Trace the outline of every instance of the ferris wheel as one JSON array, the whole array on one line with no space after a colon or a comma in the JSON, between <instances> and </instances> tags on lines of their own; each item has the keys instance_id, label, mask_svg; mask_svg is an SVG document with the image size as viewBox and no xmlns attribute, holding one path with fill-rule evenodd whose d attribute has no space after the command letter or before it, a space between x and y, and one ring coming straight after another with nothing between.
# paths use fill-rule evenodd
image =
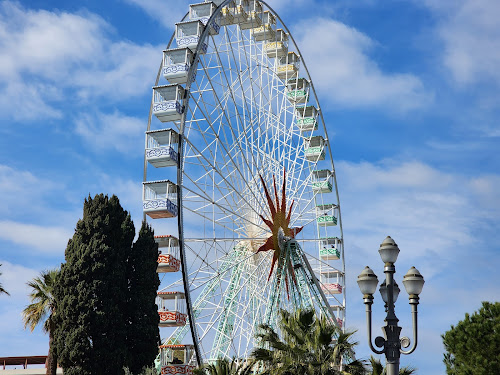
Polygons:
<instances>
[{"instance_id":1,"label":"ferris wheel","mask_svg":"<svg viewBox=\"0 0 500 375\"><path fill-rule=\"evenodd\" d=\"M255 344L254 339L260 323L275 325L279 309L312 308L342 328L345 324L345 270L340 206L330 140L310 75L292 36L277 14L262 0L214 0L191 5L183 20L175 24L175 32L165 50L155 83L146 136L143 193L143 208L155 230L161 254L157 262L162 282L158 298L162 344L162 373L168 373L174 356L188 372L194 357L199 363L221 357L247 358Z\"/></svg>"}]
</instances>

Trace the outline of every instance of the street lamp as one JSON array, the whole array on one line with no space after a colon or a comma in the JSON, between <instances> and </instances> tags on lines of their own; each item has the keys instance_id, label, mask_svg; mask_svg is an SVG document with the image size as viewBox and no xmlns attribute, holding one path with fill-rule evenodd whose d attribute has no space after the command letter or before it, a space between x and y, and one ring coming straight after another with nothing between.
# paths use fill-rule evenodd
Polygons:
<instances>
[{"instance_id":1,"label":"street lamp","mask_svg":"<svg viewBox=\"0 0 500 375\"><path fill-rule=\"evenodd\" d=\"M368 336L369 345L372 351L377 354L385 354L386 358L387 375L398 375L400 354L410 354L416 349L417 343L417 306L419 302L419 295L421 292L425 281L419 271L413 266L403 278L403 284L409 296L409 301L412 310L413 334L413 344L411 349L407 351L401 350L410 346L410 339L406 337L400 338L401 327L398 326L398 319L395 314L394 305L398 297L400 290L394 279L395 267L395 263L400 251L397 245L392 238L388 236L382 243L379 249L379 253L384 263L385 280L380 286L379 290L385 305L387 314L385 319L386 325L382 328L385 338L380 336L375 338L375 345L382 350L375 349L372 344L371 326L373 297L378 283L377 277L371 269L367 266L358 277L358 285L363 295L363 299L366 309Z\"/></svg>"}]
</instances>

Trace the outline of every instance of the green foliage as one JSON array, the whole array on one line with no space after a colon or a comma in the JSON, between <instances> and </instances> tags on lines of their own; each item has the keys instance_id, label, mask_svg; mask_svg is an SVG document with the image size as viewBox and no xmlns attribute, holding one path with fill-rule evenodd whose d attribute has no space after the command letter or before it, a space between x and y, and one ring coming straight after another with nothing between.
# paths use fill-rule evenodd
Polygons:
<instances>
[{"instance_id":1,"label":"green foliage","mask_svg":"<svg viewBox=\"0 0 500 375\"><path fill-rule=\"evenodd\" d=\"M237 362L234 358L230 361L226 358L219 358L213 363L206 364L201 367L194 370L193 374L196 375L248 375L253 374L252 368L251 364L241 364Z\"/></svg>"},{"instance_id":2,"label":"green foliage","mask_svg":"<svg viewBox=\"0 0 500 375\"><path fill-rule=\"evenodd\" d=\"M447 375L485 375L500 374L500 302L491 303L487 302L483 302L480 310L472 315L466 314L465 319L454 326L442 336L444 345L446 350L443 361L446 366Z\"/></svg>"},{"instance_id":3,"label":"green foliage","mask_svg":"<svg viewBox=\"0 0 500 375\"><path fill-rule=\"evenodd\" d=\"M126 364L132 373L139 373L144 366L152 364L158 353L158 347L160 340L158 325L159 317L155 300L160 281L157 272L158 246L154 239L153 231L147 223L143 222L137 239L132 248L128 263L129 296L127 312L129 324L127 338L128 351L132 354L127 357Z\"/></svg>"},{"instance_id":4,"label":"green foliage","mask_svg":"<svg viewBox=\"0 0 500 375\"><path fill-rule=\"evenodd\" d=\"M3 287L1 283L0 284L0 294L5 294L10 295ZM2 274L3 273L0 273L0 277ZM0 266L2 265L1 263Z\"/></svg>"},{"instance_id":5,"label":"green foliage","mask_svg":"<svg viewBox=\"0 0 500 375\"><path fill-rule=\"evenodd\" d=\"M386 375L387 373L387 369L381 364L380 360L377 359L372 356L370 358L371 371L368 373L371 375ZM416 368L415 368L408 366L399 369L399 375L411 375L416 373Z\"/></svg>"},{"instance_id":6,"label":"green foliage","mask_svg":"<svg viewBox=\"0 0 500 375\"><path fill-rule=\"evenodd\" d=\"M64 370L65 375L122 374L127 352L126 339L128 326L127 322L128 294L127 262L131 249L135 230L129 214L121 206L116 195L109 198L102 194L85 200L82 220L78 221L73 238L69 241L65 254L66 263L62 264L60 278L55 289L55 295L58 305L56 317L56 345L60 363Z\"/></svg>"},{"instance_id":7,"label":"green foliage","mask_svg":"<svg viewBox=\"0 0 500 375\"><path fill-rule=\"evenodd\" d=\"M41 272L40 276L36 277L26 284L32 289L29 295L31 303L23 310L22 315L25 330L28 326L32 332L36 326L42 323L44 332L49 332L52 319L52 314L55 312L56 306L55 300L53 294L59 272L58 268Z\"/></svg>"},{"instance_id":8,"label":"green foliage","mask_svg":"<svg viewBox=\"0 0 500 375\"><path fill-rule=\"evenodd\" d=\"M365 374L365 369L363 363L357 360L351 362L347 364L342 363L343 357L354 357L354 347L358 344L350 340L354 332L344 333L337 327L327 321L325 317L317 319L313 310L299 310L293 313L282 310L280 314L279 328L282 338L271 326L264 324L260 326L261 332L256 335L261 341L262 347L256 348L252 353L252 357L262 368L262 374L285 375L299 374L310 375Z\"/></svg>"},{"instance_id":9,"label":"green foliage","mask_svg":"<svg viewBox=\"0 0 500 375\"><path fill-rule=\"evenodd\" d=\"M26 284L32 289L29 295L31 303L23 310L22 315L25 330L28 326L32 333L37 325L42 324L44 332L49 332L49 346L47 374L55 374L57 369L57 356L54 344L54 318L56 310L56 302L54 296L54 290L59 274L59 269L51 269L53 270L44 271L37 277Z\"/></svg>"}]
</instances>

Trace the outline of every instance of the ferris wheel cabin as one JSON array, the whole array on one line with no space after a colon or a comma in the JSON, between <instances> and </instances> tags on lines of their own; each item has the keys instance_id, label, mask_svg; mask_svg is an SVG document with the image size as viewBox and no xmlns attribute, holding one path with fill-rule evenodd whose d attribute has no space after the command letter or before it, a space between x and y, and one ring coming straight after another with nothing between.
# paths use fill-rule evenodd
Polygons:
<instances>
[{"instance_id":1,"label":"ferris wheel cabin","mask_svg":"<svg viewBox=\"0 0 500 375\"><path fill-rule=\"evenodd\" d=\"M172 129L162 129L160 130L146 131L146 151L145 149L146 160L155 167L161 167L178 166L178 154L177 150L178 146L178 133Z\"/></svg>"},{"instance_id":2,"label":"ferris wheel cabin","mask_svg":"<svg viewBox=\"0 0 500 375\"><path fill-rule=\"evenodd\" d=\"M337 237L327 237L321 239L320 258L323 260L338 260L340 257L340 252L339 247L340 239Z\"/></svg>"},{"instance_id":3,"label":"ferris wheel cabin","mask_svg":"<svg viewBox=\"0 0 500 375\"><path fill-rule=\"evenodd\" d=\"M169 344L159 346L160 352L160 358L161 374L178 374L191 375L195 367L194 362L194 345L167 345Z\"/></svg>"},{"instance_id":4,"label":"ferris wheel cabin","mask_svg":"<svg viewBox=\"0 0 500 375\"><path fill-rule=\"evenodd\" d=\"M180 268L180 255L179 242L177 238L173 236L169 235L159 235L154 237L155 241L158 245L160 253L158 259L157 273L178 272Z\"/></svg>"},{"instance_id":5,"label":"ferris wheel cabin","mask_svg":"<svg viewBox=\"0 0 500 375\"><path fill-rule=\"evenodd\" d=\"M159 327L177 327L186 325L186 321L187 315L185 311L186 307L185 294L182 292L172 291L174 292L158 292L157 295L156 303L158 307L158 313L160 318Z\"/></svg>"},{"instance_id":6,"label":"ferris wheel cabin","mask_svg":"<svg viewBox=\"0 0 500 375\"><path fill-rule=\"evenodd\" d=\"M331 193L333 188L331 180L333 174L332 170L324 169L322 170L314 170L312 173L313 177L312 188L313 192L321 194L326 193Z\"/></svg>"},{"instance_id":7,"label":"ferris wheel cabin","mask_svg":"<svg viewBox=\"0 0 500 375\"><path fill-rule=\"evenodd\" d=\"M337 270L332 271L322 271L320 274L321 282L321 286L322 290L330 294L342 294L342 286L340 282L340 278L343 274Z\"/></svg>"},{"instance_id":8,"label":"ferris wheel cabin","mask_svg":"<svg viewBox=\"0 0 500 375\"><path fill-rule=\"evenodd\" d=\"M182 47L186 47L190 49L194 52L196 52L197 46L205 27L201 21L197 20L195 21L188 21L176 23L176 27L175 34L177 46L180 48ZM207 45L204 41L200 46L200 49L197 50L198 53L205 53L207 49Z\"/></svg>"},{"instance_id":9,"label":"ferris wheel cabin","mask_svg":"<svg viewBox=\"0 0 500 375\"><path fill-rule=\"evenodd\" d=\"M337 218L334 214L334 211L339 207L333 203L328 203L326 204L320 204L316 206L317 214L317 221L318 225L323 226L333 226L337 225Z\"/></svg>"},{"instance_id":10,"label":"ferris wheel cabin","mask_svg":"<svg viewBox=\"0 0 500 375\"><path fill-rule=\"evenodd\" d=\"M288 52L288 35L283 29L278 29L275 33L274 41L270 42L265 45L265 49L266 53L269 58L274 58L279 57L277 58L285 57Z\"/></svg>"},{"instance_id":11,"label":"ferris wheel cabin","mask_svg":"<svg viewBox=\"0 0 500 375\"><path fill-rule=\"evenodd\" d=\"M225 26L235 24L236 22L234 19L234 12L236 5L234 1L230 1L227 5L223 7L220 13L220 17L219 21L221 26ZM221 5L224 1L225 0L213 0L213 1L217 6Z\"/></svg>"},{"instance_id":12,"label":"ferris wheel cabin","mask_svg":"<svg viewBox=\"0 0 500 375\"><path fill-rule=\"evenodd\" d=\"M162 74L167 81L172 84L183 84L187 83L189 70L192 64L194 56L193 52L188 48L176 48L163 51L163 59ZM192 79L195 79L195 74Z\"/></svg>"},{"instance_id":13,"label":"ferris wheel cabin","mask_svg":"<svg viewBox=\"0 0 500 375\"><path fill-rule=\"evenodd\" d=\"M154 115L162 122L176 121L180 120L184 109L185 90L180 84L172 84L153 87L154 92L153 111Z\"/></svg>"},{"instance_id":14,"label":"ferris wheel cabin","mask_svg":"<svg viewBox=\"0 0 500 375\"><path fill-rule=\"evenodd\" d=\"M199 3L190 5L189 16L190 21L201 21L205 27L206 27L210 18L217 7L215 3L210 1L210 2ZM220 27L219 17L218 17L210 22L209 29L209 35L216 35L219 33Z\"/></svg>"},{"instance_id":15,"label":"ferris wheel cabin","mask_svg":"<svg viewBox=\"0 0 500 375\"><path fill-rule=\"evenodd\" d=\"M177 202L177 185L168 180L160 180L162 181L143 182L143 211L150 217L154 219L163 218L169 218L177 216L177 204L173 202Z\"/></svg>"},{"instance_id":16,"label":"ferris wheel cabin","mask_svg":"<svg viewBox=\"0 0 500 375\"><path fill-rule=\"evenodd\" d=\"M260 2L256 0L239 0L239 4L243 4L244 10L247 16L246 18L239 22L240 29L244 30L251 29L256 27L260 27L262 24L262 20L260 16L262 13L262 6Z\"/></svg>"},{"instance_id":17,"label":"ferris wheel cabin","mask_svg":"<svg viewBox=\"0 0 500 375\"><path fill-rule=\"evenodd\" d=\"M286 80L296 78L298 73L299 68L300 58L295 52L288 52L287 56L281 57L277 62L277 66L276 71L278 78Z\"/></svg>"},{"instance_id":18,"label":"ferris wheel cabin","mask_svg":"<svg viewBox=\"0 0 500 375\"><path fill-rule=\"evenodd\" d=\"M307 103L309 96L309 87L310 85L308 80L304 78L292 78L287 81L286 85L286 89L287 97L291 102L298 103Z\"/></svg>"},{"instance_id":19,"label":"ferris wheel cabin","mask_svg":"<svg viewBox=\"0 0 500 375\"><path fill-rule=\"evenodd\" d=\"M318 120L317 120L319 113L316 107L312 106L302 106L300 107L296 107L296 123L302 132L318 130Z\"/></svg>"},{"instance_id":20,"label":"ferris wheel cabin","mask_svg":"<svg viewBox=\"0 0 500 375\"><path fill-rule=\"evenodd\" d=\"M266 10L262 14L262 25L258 27L254 27L251 31L251 34L255 41L259 42L264 41L273 40L275 37L276 21L274 16L271 12Z\"/></svg>"},{"instance_id":21,"label":"ferris wheel cabin","mask_svg":"<svg viewBox=\"0 0 500 375\"><path fill-rule=\"evenodd\" d=\"M307 160L315 162L321 160L325 160L325 139L321 136L314 136L307 139L305 143L305 155Z\"/></svg>"}]
</instances>

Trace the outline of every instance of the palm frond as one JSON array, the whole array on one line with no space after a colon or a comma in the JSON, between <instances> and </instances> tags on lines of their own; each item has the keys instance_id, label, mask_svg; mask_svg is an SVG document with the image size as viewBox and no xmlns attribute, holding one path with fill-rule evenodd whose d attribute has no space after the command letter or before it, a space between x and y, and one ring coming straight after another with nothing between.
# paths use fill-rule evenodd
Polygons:
<instances>
[{"instance_id":1,"label":"palm frond","mask_svg":"<svg viewBox=\"0 0 500 375\"><path fill-rule=\"evenodd\" d=\"M38 324L43 324L43 331L48 333L49 329L51 316L55 310L55 301L53 296L53 292L59 272L58 268L50 270L42 271L40 275L27 283L31 290L29 297L32 303L27 306L23 309L22 316L25 330L28 326L32 332Z\"/></svg>"}]
</instances>

